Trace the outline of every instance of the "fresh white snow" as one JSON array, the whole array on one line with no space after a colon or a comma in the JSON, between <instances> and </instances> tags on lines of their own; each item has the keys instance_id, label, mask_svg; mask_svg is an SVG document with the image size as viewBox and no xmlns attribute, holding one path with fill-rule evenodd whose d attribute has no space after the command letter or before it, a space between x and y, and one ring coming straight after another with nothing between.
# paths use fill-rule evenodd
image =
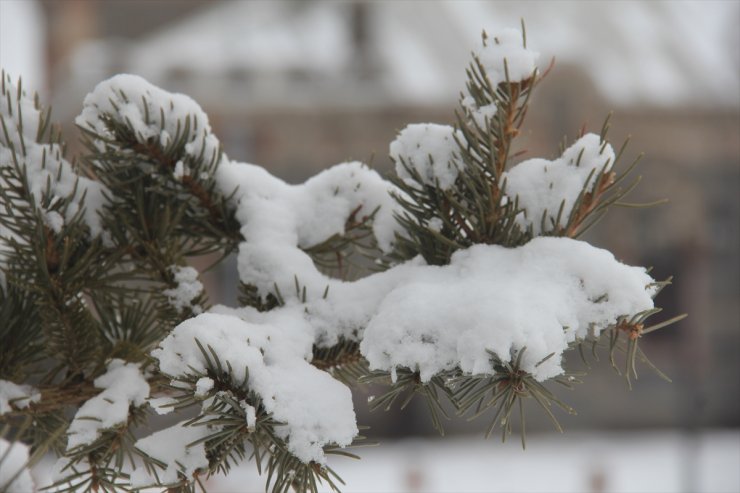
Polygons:
<instances>
[{"instance_id":1,"label":"fresh white snow","mask_svg":"<svg viewBox=\"0 0 740 493\"><path fill-rule=\"evenodd\" d=\"M536 63L539 57L539 53L525 47L522 32L518 29L508 28L491 34L482 47L478 49L476 55L485 69L490 80L494 86L507 81L518 82L530 78L537 67Z\"/></svg>"},{"instance_id":2,"label":"fresh white snow","mask_svg":"<svg viewBox=\"0 0 740 493\"><path fill-rule=\"evenodd\" d=\"M237 209L237 217L242 224L242 232L247 244L254 245L268 242L277 247L305 248L313 246L335 235L344 234L346 222L354 212L357 220L375 213L372 227L380 247L386 252L391 249L395 234L399 229L392 215L397 206L389 194L396 188L381 178L378 173L359 162L341 163L324 170L301 185L289 185L258 166L223 160L217 171L217 179L222 193L227 196L235 192L233 201Z\"/></svg>"},{"instance_id":3,"label":"fresh white snow","mask_svg":"<svg viewBox=\"0 0 740 493\"><path fill-rule=\"evenodd\" d=\"M463 133L447 125L428 123L426 124L411 124L402 130L390 145L390 156L394 160L396 173L406 184L413 185L417 183L409 172L406 167L416 171L425 185L438 186L443 190L449 189L454 183L460 170L455 158L458 153L458 146L457 141L464 142Z\"/></svg>"},{"instance_id":4,"label":"fresh white snow","mask_svg":"<svg viewBox=\"0 0 740 493\"><path fill-rule=\"evenodd\" d=\"M150 389L145 377L135 363L127 363L119 359L114 359L108 365L108 369L106 373L95 379L94 384L96 388L104 389L101 393L86 401L78 410L68 429L68 439L67 450L72 450L80 446L90 444L100 436L103 431L126 423L128 419L130 406L142 406L149 395Z\"/></svg>"},{"instance_id":5,"label":"fresh white snow","mask_svg":"<svg viewBox=\"0 0 740 493\"><path fill-rule=\"evenodd\" d=\"M213 387L215 383L213 379L207 377L203 377L196 382L196 386L194 395L201 398L206 397Z\"/></svg>"},{"instance_id":6,"label":"fresh white snow","mask_svg":"<svg viewBox=\"0 0 740 493\"><path fill-rule=\"evenodd\" d=\"M201 156L207 160L213 159L219 154L219 141L212 133L208 118L197 103L186 95L167 92L134 75L119 74L98 84L93 91L85 97L81 114L75 120L78 125L91 130L104 137L113 137L105 118L129 125L134 132L138 143L156 143L165 148L185 134L186 143L185 147L188 159L197 159ZM172 171L176 178L182 179L187 163L183 163ZM99 140L100 147L105 145Z\"/></svg>"},{"instance_id":7,"label":"fresh white snow","mask_svg":"<svg viewBox=\"0 0 740 493\"><path fill-rule=\"evenodd\" d=\"M39 402L41 398L41 394L36 389L29 385L19 385L6 380L0 380L0 415L10 412L13 408L18 409L23 409L27 407L32 403Z\"/></svg>"},{"instance_id":8,"label":"fresh white snow","mask_svg":"<svg viewBox=\"0 0 740 493\"><path fill-rule=\"evenodd\" d=\"M204 348L212 348L223 366L232 368L231 379L234 386L245 384L244 390L252 390L258 394L266 411L285 426L277 427L276 432L286 439L289 450L302 461L325 463L322 447L327 444L349 445L357 432L350 390L327 373L309 364L313 340L311 332L306 330L299 318L285 316L281 325L255 324L246 322L235 315L207 313L181 323L152 354L158 359L161 371L173 377L182 377L194 371L205 373L208 361L196 344L196 338ZM208 383L199 381L198 386L203 390Z\"/></svg>"},{"instance_id":9,"label":"fresh white snow","mask_svg":"<svg viewBox=\"0 0 740 493\"><path fill-rule=\"evenodd\" d=\"M493 369L487 349L506 362L526 347L522 360L522 368L540 381L562 373L561 356L571 342L590 334L596 335L622 317L651 309L653 305L649 284L653 281L643 268L622 265L607 251L570 239L540 237L515 250L493 245L479 245L455 253L447 267L419 266L399 284L388 291L367 325L360 348L372 368L390 371L399 366L418 370L423 382L441 371L458 367L468 374L492 374ZM546 362L537 364L553 353Z\"/></svg>"},{"instance_id":10,"label":"fresh white snow","mask_svg":"<svg viewBox=\"0 0 740 493\"><path fill-rule=\"evenodd\" d=\"M505 29L486 39L475 55L485 71L492 88L496 88L500 84L508 82L517 83L528 79L534 75L537 68L538 53L525 47L522 32L515 29ZM461 102L469 114L481 128L485 128L486 120L494 117L497 110L495 103L479 106L466 88Z\"/></svg>"},{"instance_id":11,"label":"fresh white snow","mask_svg":"<svg viewBox=\"0 0 740 493\"><path fill-rule=\"evenodd\" d=\"M519 163L503 174L506 181L506 191L509 196L518 198L520 206L525 212L517 217L517 222L524 228L531 226L535 235L566 225L571 214L575 203L582 191L592 192L599 175L610 171L615 159L615 154L610 144L603 142L597 134L586 134L565 150L561 157L552 161L539 158L530 159Z\"/></svg>"},{"instance_id":12,"label":"fresh white snow","mask_svg":"<svg viewBox=\"0 0 740 493\"><path fill-rule=\"evenodd\" d=\"M20 167L25 167L28 187L37 207L41 208L47 225L55 232L60 231L63 224L75 216L79 211L80 207L84 209L84 218L93 236L100 234L101 226L98 211L104 203L105 187L99 183L76 174L71 165L62 155L62 147L57 144L41 143L37 141L41 112L35 105L33 98L24 91L17 101L17 88L9 74L5 74L5 90L8 97L2 97L0 103L0 117L3 127L7 132L0 132L0 166L12 166L16 159ZM75 198L66 209L64 218L52 208L57 202L70 196ZM47 193L50 197L47 207L44 203L43 198ZM1 179L0 186L7 186Z\"/></svg>"},{"instance_id":13,"label":"fresh white snow","mask_svg":"<svg viewBox=\"0 0 740 493\"><path fill-rule=\"evenodd\" d=\"M189 307L197 314L201 312L203 308L198 305L193 305L193 300L197 298L203 291L203 285L198 279L198 271L192 267L172 265L170 269L178 286L162 291L168 298L171 305L179 311Z\"/></svg>"}]
</instances>

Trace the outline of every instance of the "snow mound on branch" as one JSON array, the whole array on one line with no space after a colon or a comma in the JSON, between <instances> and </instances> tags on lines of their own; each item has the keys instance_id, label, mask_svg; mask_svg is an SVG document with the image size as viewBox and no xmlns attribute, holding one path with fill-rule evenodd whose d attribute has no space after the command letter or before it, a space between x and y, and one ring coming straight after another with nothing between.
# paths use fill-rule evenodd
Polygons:
<instances>
[{"instance_id":1,"label":"snow mound on branch","mask_svg":"<svg viewBox=\"0 0 740 493\"><path fill-rule=\"evenodd\" d=\"M30 472L26 466L29 459L29 447L20 442L10 442L0 437L0 471L0 490L6 493L28 493L36 491L33 479Z\"/></svg>"},{"instance_id":2,"label":"snow mound on branch","mask_svg":"<svg viewBox=\"0 0 740 493\"><path fill-rule=\"evenodd\" d=\"M521 369L540 381L562 374L562 355L572 342L600 332L628 316L652 309L653 280L642 267L630 267L617 261L611 253L580 241L564 238L541 237L513 250L493 245L479 245L455 253L447 266L430 266L415 260L350 283L333 282L330 296L302 302L294 300L265 313L249 308L214 307L213 311L181 323L153 352L163 372L175 378L206 371L207 361L195 341L213 349L223 365L232 367L231 384L244 386L260 395L265 410L286 426L276 428L296 457L303 461L325 462L322 447L327 444L348 445L357 432L349 389L309 363L313 344L329 325L349 334L354 327L363 354L372 368L394 373L399 366L419 372L423 383L438 373L458 367L467 374L494 374L491 352L504 362L510 362L522 352ZM211 382L198 381L204 397Z\"/></svg>"},{"instance_id":3,"label":"snow mound on branch","mask_svg":"<svg viewBox=\"0 0 740 493\"><path fill-rule=\"evenodd\" d=\"M312 298L321 297L329 283L304 250L345 232L348 224L372 216L372 231L379 247L387 253L392 249L396 235L402 231L394 216L400 209L390 193L402 193L377 173L360 162L341 163L326 170L300 185L290 185L258 166L231 161L222 154L214 173L217 189L224 197L230 197L230 206L234 207L244 241L240 244L238 260L240 279L246 284L255 286L263 297L277 289L287 298L293 290L296 277ZM104 149L111 134L111 122L121 124L134 131L138 143L167 147L178 134L186 139L189 158L174 164L173 171L177 180L189 172L188 159L217 152L219 145L201 108L190 98L181 94L171 94L134 75L118 75L99 84L85 99L84 109L75 122L98 135L97 145ZM326 330L324 341L335 341L344 334L324 323ZM184 300L184 293L171 292L174 304ZM186 122L191 122L185 135Z\"/></svg>"},{"instance_id":4,"label":"snow mound on branch","mask_svg":"<svg viewBox=\"0 0 740 493\"><path fill-rule=\"evenodd\" d=\"M215 176L219 191L226 197L232 196L232 204L237 210L237 216L244 226L242 231L247 243L256 248L261 239L300 255L298 247L307 248L344 233L347 221L374 214L373 231L380 247L385 251L390 250L398 227L392 213L397 206L388 192L395 189L375 172L359 162L342 163L322 172L302 185L291 186L257 166L232 161L222 154ZM175 179L182 180L193 168L188 162L214 158L218 155L220 144L212 131L207 117L198 104L186 95L167 92L134 75L120 74L100 83L85 99L82 113L76 119L77 124L100 137L95 141L102 151L109 145L106 141L113 138L112 124L122 124L133 133L137 143L156 146L165 149L176 141L185 140L186 157L173 164L172 172Z\"/></svg>"},{"instance_id":5,"label":"snow mound on branch","mask_svg":"<svg viewBox=\"0 0 740 493\"><path fill-rule=\"evenodd\" d=\"M145 403L150 391L150 386L136 364L132 363L127 363L119 359L114 359L109 363L107 372L94 380L94 387L104 389L101 393L85 402L78 410L68 429L68 441L67 450L92 443L100 436L102 431L127 423L130 405L140 406Z\"/></svg>"},{"instance_id":6,"label":"snow mound on branch","mask_svg":"<svg viewBox=\"0 0 740 493\"><path fill-rule=\"evenodd\" d=\"M336 235L343 235L348 221L360 221L363 217L373 215L372 228L379 247L388 252L400 228L393 215L399 208L389 192L397 190L376 172L358 162L343 163L327 169L301 185L290 185L271 175L261 167L237 162L222 162L217 171L217 182L224 196L233 194L232 202L236 208L236 218L242 224L241 233L245 240L239 245L238 266L241 281L246 284L256 286L262 297L279 289L283 297L293 299L296 278L312 298L321 298L327 286L335 281L323 275L314 264L312 259L303 249L316 245Z\"/></svg>"},{"instance_id":7,"label":"snow mound on branch","mask_svg":"<svg viewBox=\"0 0 740 493\"><path fill-rule=\"evenodd\" d=\"M530 79L537 67L536 63L540 54L525 47L522 34L518 29L504 29L494 37L488 38L475 54L485 71L494 90L499 84L507 82L515 83ZM497 109L495 103L482 106L478 106L474 98L466 89L462 102L463 106L468 110L479 126L485 129L485 120L495 117Z\"/></svg>"},{"instance_id":8,"label":"snow mound on branch","mask_svg":"<svg viewBox=\"0 0 740 493\"><path fill-rule=\"evenodd\" d=\"M430 123L425 124L411 124L402 130L390 145L390 156L394 160L396 173L405 182L410 185L417 185L416 181L409 172L406 167L416 171L420 175L423 184L434 186L438 185L443 190L449 189L454 183L460 170L454 158L458 151L457 139L461 142L465 141L462 133L450 126Z\"/></svg>"},{"instance_id":9,"label":"snow mound on branch","mask_svg":"<svg viewBox=\"0 0 740 493\"><path fill-rule=\"evenodd\" d=\"M390 250L398 227L392 215L397 205L388 192L396 190L375 171L356 161L336 165L321 172L301 185L290 185L258 166L235 162L222 162L217 172L217 180L223 194L229 196L234 193L233 201L237 209L237 218L243 226L242 233L248 243L269 242L277 246L308 248L324 241L335 235L344 234L346 222L353 216L357 220L374 213L373 230L380 247L386 251Z\"/></svg>"},{"instance_id":10,"label":"snow mound on branch","mask_svg":"<svg viewBox=\"0 0 740 493\"><path fill-rule=\"evenodd\" d=\"M207 369L207 360L195 342L196 338L204 348L212 348L223 366L231 365L231 385L239 385L246 380L245 390L252 390L259 396L266 411L285 426L276 427L276 433L286 440L289 451L299 459L307 463L313 461L324 464L326 460L322 446L329 444L348 446L358 433L350 390L327 373L308 364L312 354L313 332L298 313L284 313L273 319L276 325L249 323L234 315L207 313L181 323L151 354L158 359L161 371L172 377L183 377L195 371L205 373Z\"/></svg>"},{"instance_id":11,"label":"snow mound on branch","mask_svg":"<svg viewBox=\"0 0 740 493\"><path fill-rule=\"evenodd\" d=\"M19 409L23 409L27 407L32 403L39 402L41 398L41 394L34 388L29 385L19 385L9 381L4 380L0 380L0 416L10 411L14 408Z\"/></svg>"},{"instance_id":12,"label":"snow mound on branch","mask_svg":"<svg viewBox=\"0 0 740 493\"><path fill-rule=\"evenodd\" d=\"M523 41L522 33L517 29L510 28L501 30L495 37L489 37L484 45L477 51L476 55L485 69L494 87L499 84L507 81L507 73L509 82L519 82L531 77L536 68L536 63L540 54L525 47Z\"/></svg>"},{"instance_id":13,"label":"snow mound on branch","mask_svg":"<svg viewBox=\"0 0 740 493\"><path fill-rule=\"evenodd\" d=\"M83 209L83 219L90 229L92 236L98 236L102 230L98 213L105 201L104 194L106 188L101 184L80 176L75 171L70 163L64 158L62 145L38 142L42 109L36 107L34 100L23 91L17 101L18 88L11 81L10 76L6 74L4 84L5 93L0 102L0 125L5 131L0 132L0 167L10 167L17 163L20 168L25 168L27 179L27 185L37 207L41 210L48 227L58 234L65 221L71 220ZM61 200L72 198L62 217L54 208ZM0 235L9 236L9 231L0 228ZM0 187L8 187L4 180L0 179ZM48 192L49 201L43 201Z\"/></svg>"},{"instance_id":14,"label":"snow mound on branch","mask_svg":"<svg viewBox=\"0 0 740 493\"><path fill-rule=\"evenodd\" d=\"M420 266L386 294L366 328L360 348L372 368L392 371L399 366L418 370L422 381L427 381L438 372L458 366L468 374L494 373L487 350L509 363L515 354L525 349L521 368L541 381L562 373L561 356L570 343L591 333L597 335L624 315L631 315L653 308L651 278L643 268L622 265L609 252L579 241L563 238L540 237L514 250L492 245L479 245L455 253L447 267ZM539 362L551 354L555 355L538 366Z\"/></svg>"},{"instance_id":15,"label":"snow mound on branch","mask_svg":"<svg viewBox=\"0 0 740 493\"><path fill-rule=\"evenodd\" d=\"M168 300L173 307L180 311L190 306L196 314L203 310L200 306L193 306L192 301L198 297L203 291L203 285L198 279L198 271L192 267L174 265L169 268L174 277L174 281L178 284L175 288L164 290L163 294L168 297Z\"/></svg>"},{"instance_id":16,"label":"snow mound on branch","mask_svg":"<svg viewBox=\"0 0 740 493\"><path fill-rule=\"evenodd\" d=\"M525 212L517 217L517 222L524 228L531 226L535 235L554 229L565 226L582 191L592 192L600 173L607 173L615 162L615 154L611 145L601 140L600 136L592 133L583 136L565 151L561 157L552 161L539 158L531 159L521 162L503 174L506 184L506 192L510 197L518 196L520 206ZM562 213L558 213L562 204Z\"/></svg>"},{"instance_id":17,"label":"snow mound on branch","mask_svg":"<svg viewBox=\"0 0 740 493\"><path fill-rule=\"evenodd\" d=\"M151 84L139 76L127 74L120 74L101 82L84 99L82 112L75 120L78 125L93 132L103 138L96 141L101 150L105 149L104 139L113 137L111 122L125 125L132 131L137 142L143 144L153 144L166 148L175 142L184 139L186 155L192 160L215 159L220 149L219 141L212 133L208 118L197 103L188 96L177 93L170 93ZM178 174L182 179L185 163L180 162L179 169L173 169L173 173Z\"/></svg>"},{"instance_id":18,"label":"snow mound on branch","mask_svg":"<svg viewBox=\"0 0 740 493\"><path fill-rule=\"evenodd\" d=\"M494 373L489 350L504 362L511 362L523 349L522 368L540 381L562 374L561 356L571 342L593 335L617 323L621 317L634 315L653 308L654 281L642 267L631 267L617 261L611 253L583 242L566 238L539 237L520 247L511 249L493 245L479 245L455 253L447 266L430 266L417 259L350 283L326 278L329 295L308 298L305 302L296 297L286 297L286 305L264 313L248 308L234 310L215 306L214 311L234 314L256 326L290 327L322 346L337 344L340 335L347 339L361 341L360 348L373 369L392 371L399 366L419 370L422 381L427 381L437 373L458 366L468 374Z\"/></svg>"}]
</instances>

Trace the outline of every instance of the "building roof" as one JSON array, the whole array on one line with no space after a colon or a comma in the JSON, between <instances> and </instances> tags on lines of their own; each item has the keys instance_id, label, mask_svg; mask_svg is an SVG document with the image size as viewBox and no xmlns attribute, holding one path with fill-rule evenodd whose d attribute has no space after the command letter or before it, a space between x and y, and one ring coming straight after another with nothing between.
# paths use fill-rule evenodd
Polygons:
<instances>
[{"instance_id":1,"label":"building roof","mask_svg":"<svg viewBox=\"0 0 740 493\"><path fill-rule=\"evenodd\" d=\"M481 29L493 33L505 27L518 27L521 18L526 19L528 44L541 52L540 65L544 68L554 56L560 64L572 64L583 70L607 99L616 105L740 105L740 34L737 21L740 16L740 2L577 2L492 2L449 0L430 2L408 1L378 2L224 2L129 45L124 68L162 84L174 79L187 80L186 88L200 99L209 86L223 98L224 80L233 80L246 100L258 95L250 104L278 105L345 104L436 104L452 102L462 88L470 51L479 43ZM359 41L357 20L364 23Z\"/></svg>"}]
</instances>

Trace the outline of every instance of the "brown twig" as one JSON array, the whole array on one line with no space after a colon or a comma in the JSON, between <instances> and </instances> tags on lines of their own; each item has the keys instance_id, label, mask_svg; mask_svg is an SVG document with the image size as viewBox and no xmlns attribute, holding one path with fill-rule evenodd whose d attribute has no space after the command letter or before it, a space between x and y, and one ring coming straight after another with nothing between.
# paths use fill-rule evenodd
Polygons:
<instances>
[{"instance_id":1,"label":"brown twig","mask_svg":"<svg viewBox=\"0 0 740 493\"><path fill-rule=\"evenodd\" d=\"M596 209L604 195L611 187L614 183L616 176L615 172L608 172L600 175L597 182L594 186L594 191L585 193L579 209L575 210L575 215L570 224L565 231L565 236L572 238L576 237L579 229L583 222L588 216L592 212Z\"/></svg>"},{"instance_id":2,"label":"brown twig","mask_svg":"<svg viewBox=\"0 0 740 493\"><path fill-rule=\"evenodd\" d=\"M355 352L349 352L342 354L335 358L330 360L315 359L310 363L317 368L324 371L339 367L356 363L362 359L362 356L359 350Z\"/></svg>"}]
</instances>

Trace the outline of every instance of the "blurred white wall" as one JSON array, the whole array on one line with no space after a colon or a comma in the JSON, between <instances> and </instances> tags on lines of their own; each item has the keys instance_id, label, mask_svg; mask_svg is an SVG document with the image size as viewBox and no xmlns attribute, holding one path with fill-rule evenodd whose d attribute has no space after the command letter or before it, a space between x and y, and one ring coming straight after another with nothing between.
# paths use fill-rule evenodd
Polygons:
<instances>
[{"instance_id":1,"label":"blurred white wall","mask_svg":"<svg viewBox=\"0 0 740 493\"><path fill-rule=\"evenodd\" d=\"M190 81L215 81L240 72L252 82L268 80L253 91L272 105L285 100L301 105L303 101L292 95L285 81L300 72L305 76L297 81L317 104L350 104L367 96L369 84L354 92L343 91L360 55L355 37L357 6L361 4L365 55L371 60L376 98L369 104L442 104L456 97L463 84L469 52L479 46L482 29L493 35L504 28L518 28L522 19L526 21L529 45L541 53L540 65L545 68L553 56L560 62L576 66L590 77L602 95L615 105L739 105L740 82L740 1L683 1L679 2L631 1L530 1L526 2L465 0L418 1L402 0L390 2L223 2L131 44L125 63L127 69L163 84L171 74L187 74ZM311 88L328 86L327 95ZM187 89L199 91L197 82Z\"/></svg>"},{"instance_id":2,"label":"blurred white wall","mask_svg":"<svg viewBox=\"0 0 740 493\"><path fill-rule=\"evenodd\" d=\"M47 92L46 65L46 53L45 49L46 35L43 12L36 0L0 0L0 65L14 80L21 76L25 88L37 91L43 94Z\"/></svg>"}]
</instances>

